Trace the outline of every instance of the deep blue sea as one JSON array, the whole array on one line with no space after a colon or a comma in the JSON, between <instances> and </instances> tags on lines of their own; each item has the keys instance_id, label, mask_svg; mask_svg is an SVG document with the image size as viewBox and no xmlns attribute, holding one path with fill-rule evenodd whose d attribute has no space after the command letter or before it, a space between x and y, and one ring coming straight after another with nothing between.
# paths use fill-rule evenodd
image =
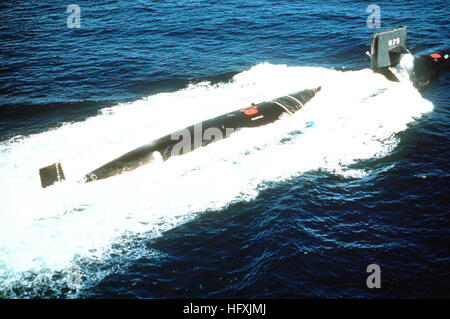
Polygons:
<instances>
[{"instance_id":1,"label":"deep blue sea","mask_svg":"<svg viewBox=\"0 0 450 319\"><path fill-rule=\"evenodd\" d=\"M406 79L393 83L370 70L369 50L372 33L402 24L408 27L408 47L414 54L449 45L449 1L379 1L381 28L368 28L368 1L209 0L63 1L11 1L0 3L0 298L450 298L450 227L449 201L450 75L445 73L420 92ZM226 139L180 157L87 185L75 182L82 175L132 149L168 133L214 116L318 85L323 89L299 113L263 127L243 130ZM38 168L61 161L67 181L46 189L41 189ZM381 288L367 288L368 266L375 263L381 268ZM71 3L80 7L79 27L73 27L72 10L66 11Z\"/></svg>"}]
</instances>

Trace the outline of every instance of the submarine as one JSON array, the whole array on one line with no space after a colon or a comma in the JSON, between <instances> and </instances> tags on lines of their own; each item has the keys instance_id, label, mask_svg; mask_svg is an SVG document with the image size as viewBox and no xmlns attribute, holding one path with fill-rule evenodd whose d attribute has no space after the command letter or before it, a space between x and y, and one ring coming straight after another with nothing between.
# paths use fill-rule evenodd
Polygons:
<instances>
[{"instance_id":1,"label":"submarine","mask_svg":"<svg viewBox=\"0 0 450 319\"><path fill-rule=\"evenodd\" d=\"M269 101L251 105L190 126L170 134L166 135L128 152L121 156L84 175L79 181L86 183L103 179L131 171L143 165L166 160L173 156L179 156L227 137L243 128L249 128L263 126L277 121L284 115L291 115L298 111L321 90L321 86L303 90ZM381 74L391 81L399 81L396 75L395 68L400 62L402 55L411 53L406 46L406 26L398 26L375 33L372 37L371 51L366 53L370 56L372 72ZM423 89L441 73L449 70L449 50L440 50L427 53L414 57L414 64L411 70L408 70L410 78L418 90ZM60 162L39 169L42 189L50 186L57 182L65 181L65 176Z\"/></svg>"}]
</instances>

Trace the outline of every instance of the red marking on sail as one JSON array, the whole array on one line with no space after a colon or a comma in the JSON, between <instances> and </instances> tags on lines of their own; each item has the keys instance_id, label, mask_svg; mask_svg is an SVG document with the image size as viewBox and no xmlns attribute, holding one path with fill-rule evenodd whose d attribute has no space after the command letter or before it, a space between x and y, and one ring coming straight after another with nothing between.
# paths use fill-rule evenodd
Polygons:
<instances>
[{"instance_id":1,"label":"red marking on sail","mask_svg":"<svg viewBox=\"0 0 450 319\"><path fill-rule=\"evenodd\" d=\"M437 53L433 53L429 55L434 59L438 59L442 57L441 54Z\"/></svg>"},{"instance_id":2,"label":"red marking on sail","mask_svg":"<svg viewBox=\"0 0 450 319\"><path fill-rule=\"evenodd\" d=\"M259 112L257 108L251 108L246 110L245 109L244 114L248 116L252 116L258 114L258 112Z\"/></svg>"}]
</instances>

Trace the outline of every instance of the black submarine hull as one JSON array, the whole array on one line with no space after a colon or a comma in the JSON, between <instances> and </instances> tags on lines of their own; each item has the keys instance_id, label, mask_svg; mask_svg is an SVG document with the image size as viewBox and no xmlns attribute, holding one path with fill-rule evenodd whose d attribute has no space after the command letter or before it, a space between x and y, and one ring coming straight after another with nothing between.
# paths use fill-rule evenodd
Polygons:
<instances>
[{"instance_id":1,"label":"black submarine hull","mask_svg":"<svg viewBox=\"0 0 450 319\"><path fill-rule=\"evenodd\" d=\"M244 109L239 109L193 125L157 139L148 144L144 145L129 152L113 160L85 175L83 179L84 183L106 178L133 170L152 161L164 161L173 156L177 156L182 155L211 143L228 137L235 132L243 128L259 127L276 121L284 114L292 115L303 107L306 103L312 99L321 88L320 87L313 89L309 89L301 91L267 102L256 104Z\"/></svg>"}]
</instances>

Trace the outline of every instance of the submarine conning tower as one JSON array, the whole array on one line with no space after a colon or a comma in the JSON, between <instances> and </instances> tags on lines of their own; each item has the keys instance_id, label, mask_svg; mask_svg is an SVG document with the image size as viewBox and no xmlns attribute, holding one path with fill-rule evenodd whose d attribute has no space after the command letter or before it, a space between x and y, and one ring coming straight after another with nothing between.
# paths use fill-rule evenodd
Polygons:
<instances>
[{"instance_id":1,"label":"submarine conning tower","mask_svg":"<svg viewBox=\"0 0 450 319\"><path fill-rule=\"evenodd\" d=\"M407 30L407 26L398 26L378 32L372 36L370 58L371 56L371 68L375 71L385 69L397 65L400 61L402 54L409 53L409 51L406 47Z\"/></svg>"},{"instance_id":2,"label":"submarine conning tower","mask_svg":"<svg viewBox=\"0 0 450 319\"><path fill-rule=\"evenodd\" d=\"M384 75L389 80L398 82L399 80L391 68L399 64L403 53L404 54L412 53L406 47L407 30L405 26L399 26L388 29L378 32L372 36L371 46L371 50L370 54L367 52L371 59L371 67L374 72ZM448 48L438 48L432 51L427 50L421 54L414 56L413 68L408 71L410 79L415 87L419 90L426 87L431 81L438 78L442 72L446 72L450 70L450 56Z\"/></svg>"}]
</instances>

